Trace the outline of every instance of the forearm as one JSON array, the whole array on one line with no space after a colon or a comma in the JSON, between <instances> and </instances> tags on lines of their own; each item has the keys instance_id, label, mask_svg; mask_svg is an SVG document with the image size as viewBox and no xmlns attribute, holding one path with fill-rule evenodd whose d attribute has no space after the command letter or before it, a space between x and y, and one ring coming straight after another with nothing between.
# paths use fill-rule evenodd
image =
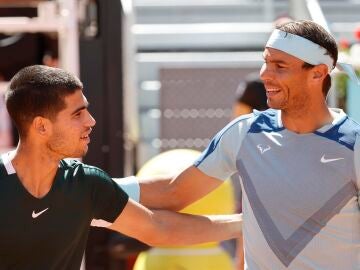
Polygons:
<instances>
[{"instance_id":1,"label":"forearm","mask_svg":"<svg viewBox=\"0 0 360 270\"><path fill-rule=\"evenodd\" d=\"M158 234L161 236L156 238L154 243L150 245L162 246L160 245L188 245L208 242L219 241L240 237L242 232L242 214L230 215L223 215L201 216L196 215L182 214L159 210L160 211L153 211L154 217L158 224Z\"/></svg>"},{"instance_id":2,"label":"forearm","mask_svg":"<svg viewBox=\"0 0 360 270\"><path fill-rule=\"evenodd\" d=\"M188 245L207 242L218 241L240 237L242 230L242 214L230 215L222 215L206 216L192 215L162 210L150 210L130 199L121 213L113 223L107 228L115 230L153 246L176 245Z\"/></svg>"},{"instance_id":3,"label":"forearm","mask_svg":"<svg viewBox=\"0 0 360 270\"><path fill-rule=\"evenodd\" d=\"M191 166L177 175L169 175L141 177L136 177L136 183L137 187L135 188L139 194L130 194L132 199L151 209L165 209L175 211L179 211L195 201L201 198L219 186L224 181L210 177L202 172L194 166ZM123 179L118 179L117 182L127 193L128 186L122 184Z\"/></svg>"},{"instance_id":4,"label":"forearm","mask_svg":"<svg viewBox=\"0 0 360 270\"><path fill-rule=\"evenodd\" d=\"M176 211L180 210L183 208L181 203L177 197L175 191L173 184L174 176L167 175L169 176L159 176L144 178L137 178L140 188L140 203L145 206L149 208L156 209L164 209Z\"/></svg>"},{"instance_id":5,"label":"forearm","mask_svg":"<svg viewBox=\"0 0 360 270\"><path fill-rule=\"evenodd\" d=\"M179 174L175 176L167 176L138 179L140 186L140 203L149 208L156 209L166 209L174 211L179 211L197 200L203 197L224 182L222 181L211 177L205 174L194 166L190 166Z\"/></svg>"}]
</instances>

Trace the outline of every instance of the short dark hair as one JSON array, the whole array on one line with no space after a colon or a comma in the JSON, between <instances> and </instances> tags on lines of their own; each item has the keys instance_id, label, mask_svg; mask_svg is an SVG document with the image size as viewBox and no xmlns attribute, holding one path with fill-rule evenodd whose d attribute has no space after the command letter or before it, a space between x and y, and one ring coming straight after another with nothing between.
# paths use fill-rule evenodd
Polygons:
<instances>
[{"instance_id":1,"label":"short dark hair","mask_svg":"<svg viewBox=\"0 0 360 270\"><path fill-rule=\"evenodd\" d=\"M33 65L21 69L11 80L5 95L6 106L10 116L18 130L20 137L26 136L28 128L35 117L40 116L48 118L52 120L56 119L57 113L66 107L64 99L67 95L73 94L77 90L83 90L83 85L79 79L74 75L62 69L50 67L42 65Z\"/></svg>"},{"instance_id":2,"label":"short dark hair","mask_svg":"<svg viewBox=\"0 0 360 270\"><path fill-rule=\"evenodd\" d=\"M286 23L282 25L277 26L276 28L285 32L300 36L313 42L326 49L327 53L333 60L333 66L335 67L337 62L338 56L338 50L336 41L332 35L328 32L321 26L313 21L305 20L299 20ZM324 96L326 96L331 86L331 78L328 73L323 83L323 92ZM308 63L305 63L303 67L306 68L311 68L315 66Z\"/></svg>"}]
</instances>

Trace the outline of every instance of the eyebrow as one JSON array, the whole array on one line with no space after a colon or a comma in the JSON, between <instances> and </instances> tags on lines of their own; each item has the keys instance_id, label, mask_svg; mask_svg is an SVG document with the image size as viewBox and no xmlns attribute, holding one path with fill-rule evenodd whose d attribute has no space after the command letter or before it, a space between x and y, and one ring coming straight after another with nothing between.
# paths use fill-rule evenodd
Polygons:
<instances>
[{"instance_id":1,"label":"eyebrow","mask_svg":"<svg viewBox=\"0 0 360 270\"><path fill-rule=\"evenodd\" d=\"M285 64L290 64L285 61L279 59L275 59L273 60L268 61L272 63ZM266 61L266 56L263 54L262 56L265 61Z\"/></svg>"},{"instance_id":2,"label":"eyebrow","mask_svg":"<svg viewBox=\"0 0 360 270\"><path fill-rule=\"evenodd\" d=\"M267 62L279 64L289 65L290 64L282 60L278 60L276 59L274 60L270 60ZM265 57L264 60L266 61Z\"/></svg>"},{"instance_id":3,"label":"eyebrow","mask_svg":"<svg viewBox=\"0 0 360 270\"><path fill-rule=\"evenodd\" d=\"M75 115L76 113L80 111L88 108L90 104L91 103L86 102L85 105L82 106L74 110L71 114L71 115Z\"/></svg>"}]
</instances>

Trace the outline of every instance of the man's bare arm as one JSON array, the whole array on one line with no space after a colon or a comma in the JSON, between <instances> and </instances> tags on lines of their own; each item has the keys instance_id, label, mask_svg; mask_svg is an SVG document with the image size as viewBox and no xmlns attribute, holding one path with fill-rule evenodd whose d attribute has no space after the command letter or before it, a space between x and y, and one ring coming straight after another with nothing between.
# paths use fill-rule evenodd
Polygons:
<instances>
[{"instance_id":1,"label":"man's bare arm","mask_svg":"<svg viewBox=\"0 0 360 270\"><path fill-rule=\"evenodd\" d=\"M150 210L130 199L123 211L116 220L109 228L127 235L153 246L172 245L186 245L214 241L219 241L227 239L239 237L241 235L242 221L242 214L217 216L201 216L177 213L165 210Z\"/></svg>"},{"instance_id":2,"label":"man's bare arm","mask_svg":"<svg viewBox=\"0 0 360 270\"><path fill-rule=\"evenodd\" d=\"M173 177L171 176L158 176L139 178L138 179L140 186L140 203L150 208L159 209L168 209L176 211L180 210L197 200L201 198L219 186L223 181L210 177L202 172L194 166L190 166L178 175Z\"/></svg>"}]
</instances>

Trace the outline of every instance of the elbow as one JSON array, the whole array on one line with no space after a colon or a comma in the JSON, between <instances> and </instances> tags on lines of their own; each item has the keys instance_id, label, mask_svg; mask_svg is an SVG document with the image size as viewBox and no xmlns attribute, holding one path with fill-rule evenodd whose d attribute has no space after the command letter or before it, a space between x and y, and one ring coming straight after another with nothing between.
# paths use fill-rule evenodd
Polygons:
<instances>
[{"instance_id":1,"label":"elbow","mask_svg":"<svg viewBox=\"0 0 360 270\"><path fill-rule=\"evenodd\" d=\"M172 244L171 238L169 236L167 232L162 231L158 229L154 229L156 230L152 230L152 233L149 233L147 236L140 240L146 244L153 247L159 247Z\"/></svg>"},{"instance_id":2,"label":"elbow","mask_svg":"<svg viewBox=\"0 0 360 270\"><path fill-rule=\"evenodd\" d=\"M142 241L148 245L158 247L168 245L178 245L181 239L178 239L176 231L167 218L166 211L160 211L155 212L152 218L152 222L147 233Z\"/></svg>"},{"instance_id":3,"label":"elbow","mask_svg":"<svg viewBox=\"0 0 360 270\"><path fill-rule=\"evenodd\" d=\"M145 241L143 242L146 244L153 247L161 247L167 245L171 245L171 244L167 238L168 237L161 236L161 235L157 237L150 237Z\"/></svg>"}]
</instances>

